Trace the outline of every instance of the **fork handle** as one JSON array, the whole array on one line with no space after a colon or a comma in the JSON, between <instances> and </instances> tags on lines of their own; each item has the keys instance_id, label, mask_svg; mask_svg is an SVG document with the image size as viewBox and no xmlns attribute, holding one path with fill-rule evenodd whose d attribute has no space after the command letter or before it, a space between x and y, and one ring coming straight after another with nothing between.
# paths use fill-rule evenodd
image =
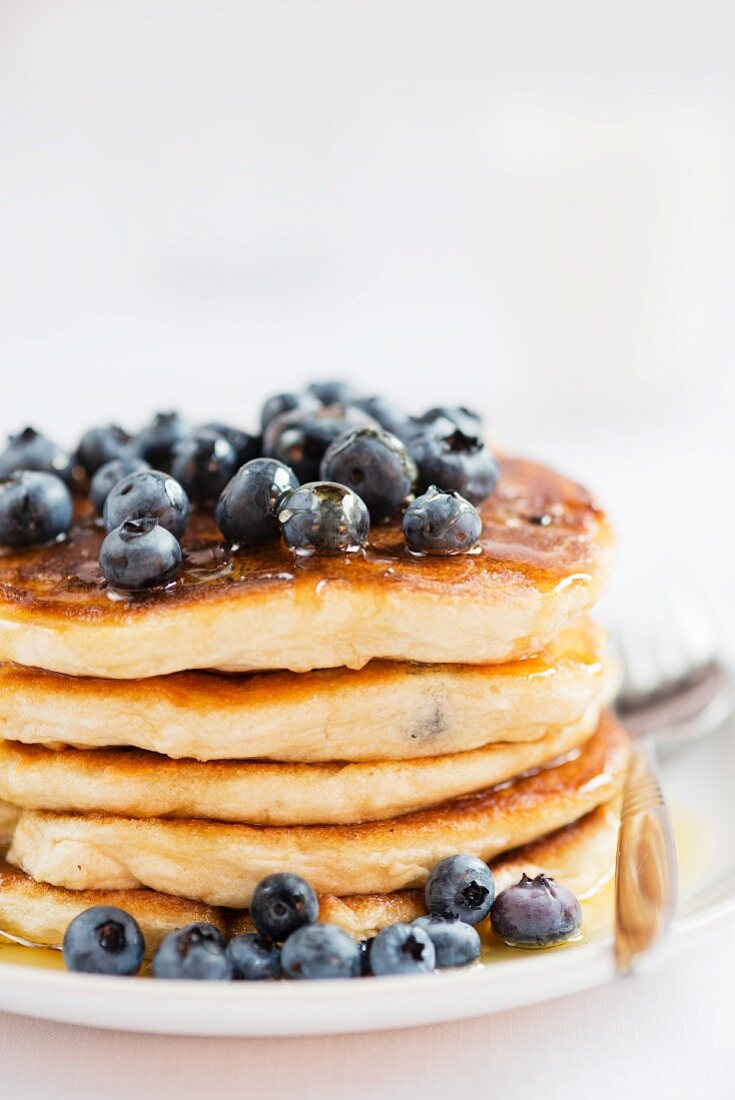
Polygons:
<instances>
[{"instance_id":1,"label":"fork handle","mask_svg":"<svg viewBox=\"0 0 735 1100\"><path fill-rule=\"evenodd\" d=\"M659 785L654 747L640 746L634 753L625 785L617 850L616 881L615 950L618 973L626 973L636 969L638 965L662 939L669 927L676 907L678 880L677 856L671 817Z\"/></svg>"}]
</instances>

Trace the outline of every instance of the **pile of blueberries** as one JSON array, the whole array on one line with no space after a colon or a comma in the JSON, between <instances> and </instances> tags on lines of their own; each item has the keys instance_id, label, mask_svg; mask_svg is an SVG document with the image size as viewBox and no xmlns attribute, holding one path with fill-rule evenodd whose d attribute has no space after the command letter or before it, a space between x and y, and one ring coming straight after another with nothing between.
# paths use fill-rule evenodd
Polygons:
<instances>
[{"instance_id":1,"label":"pile of blueberries","mask_svg":"<svg viewBox=\"0 0 735 1100\"><path fill-rule=\"evenodd\" d=\"M299 555L354 553L367 543L370 525L401 518L408 551L418 555L449 555L471 552L477 545L483 525L476 506L493 493L499 474L495 457L484 444L482 418L464 407L436 407L417 417L405 414L379 397L364 398L343 382L312 383L303 393L282 393L267 399L261 413L261 430L258 436L219 422L194 428L176 413L160 413L134 437L114 424L87 430L72 456L30 427L12 438L0 458L0 545L35 546L67 535L73 519L72 488L86 488L107 532L98 557L102 573L112 587L132 591L165 585L177 576L182 561L181 540L188 523L190 505L213 507L218 526L230 545L248 548L281 538L287 548Z\"/></svg>"},{"instance_id":2,"label":"pile of blueberries","mask_svg":"<svg viewBox=\"0 0 735 1100\"><path fill-rule=\"evenodd\" d=\"M234 936L227 944L219 930L209 923L196 923L170 933L162 942L152 961L153 977L165 979L221 980L328 979L407 974L465 966L479 961L482 941L475 926L489 916L493 932L512 947L549 947L576 936L581 924L581 906L574 896L545 875L523 879L496 895L494 878L488 866L475 856L457 855L441 861L430 874L425 891L427 916L386 927L372 938L358 942L336 925L318 922L319 905L316 893L302 877L288 873L271 874L258 884L251 900L250 915L257 932ZM69 971L130 976L139 972L146 951L143 936L135 918L117 907L94 906L78 915L68 926L63 943L64 960Z\"/></svg>"}]
</instances>

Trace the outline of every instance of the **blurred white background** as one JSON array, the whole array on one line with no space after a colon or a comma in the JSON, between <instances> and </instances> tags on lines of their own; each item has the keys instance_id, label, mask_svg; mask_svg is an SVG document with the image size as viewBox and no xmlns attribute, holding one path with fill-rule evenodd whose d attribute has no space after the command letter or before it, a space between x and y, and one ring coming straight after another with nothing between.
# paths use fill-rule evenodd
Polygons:
<instances>
[{"instance_id":1,"label":"blurred white background","mask_svg":"<svg viewBox=\"0 0 735 1100\"><path fill-rule=\"evenodd\" d=\"M549 457L595 487L623 529L623 577L671 558L689 562L732 603L731 550L735 244L735 87L730 4L619 3L615 5L361 0L139 0L27 0L0 5L0 429L34 422L68 443L85 423L113 418L133 427L155 407L183 406L195 418L227 417L249 423L263 395L315 376L346 376L418 409L440 401L461 401L487 410L496 439Z\"/></svg>"}]
</instances>

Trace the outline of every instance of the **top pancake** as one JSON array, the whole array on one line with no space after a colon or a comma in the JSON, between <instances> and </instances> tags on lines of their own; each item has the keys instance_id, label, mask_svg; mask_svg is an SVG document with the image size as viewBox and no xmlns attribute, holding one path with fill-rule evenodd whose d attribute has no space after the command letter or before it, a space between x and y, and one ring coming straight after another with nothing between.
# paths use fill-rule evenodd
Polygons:
<instances>
[{"instance_id":1,"label":"top pancake","mask_svg":"<svg viewBox=\"0 0 735 1100\"><path fill-rule=\"evenodd\" d=\"M399 523L373 527L368 548L352 556L296 558L278 544L233 551L223 545L210 510L195 511L183 542L184 564L180 578L161 591L133 596L108 590L96 559L104 531L83 502L68 539L42 548L0 550L0 659L69 674L121 678L140 678L193 668L217 668L236 671L283 668L298 672L329 667L360 668L373 658L442 663L492 664L533 653L596 601L606 583L612 537L605 518L584 489L542 466L520 459L502 458L499 486L482 508L483 530L479 553L448 558L415 557L407 552Z\"/></svg>"}]
</instances>

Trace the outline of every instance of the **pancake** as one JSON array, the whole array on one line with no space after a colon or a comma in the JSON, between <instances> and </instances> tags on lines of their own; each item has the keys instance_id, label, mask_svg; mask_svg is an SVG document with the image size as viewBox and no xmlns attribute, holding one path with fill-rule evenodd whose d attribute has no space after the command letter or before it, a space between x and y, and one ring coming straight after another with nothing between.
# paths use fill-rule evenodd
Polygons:
<instances>
[{"instance_id":1,"label":"pancake","mask_svg":"<svg viewBox=\"0 0 735 1100\"><path fill-rule=\"evenodd\" d=\"M34 945L61 947L66 927L79 913L94 905L113 905L126 910L138 921L145 939L147 956L153 954L164 937L174 929L196 921L209 921L226 934L227 924L222 910L196 902L147 890L73 892L38 883L8 864L0 862L0 946L2 934Z\"/></svg>"},{"instance_id":2,"label":"pancake","mask_svg":"<svg viewBox=\"0 0 735 1100\"><path fill-rule=\"evenodd\" d=\"M206 920L231 935L254 930L247 911L224 910L143 889L119 891L73 891L38 883L16 868L0 863L0 932L41 946L60 947L66 927L76 915L94 904L116 905L133 914L144 932L147 957L151 957L165 934L192 921ZM597 891L614 869L618 816L615 802L601 807L576 822L520 850L501 857L491 863L499 891L519 879L524 869L529 875L543 869L583 899ZM425 913L422 890L408 890L386 895L363 895L341 898L331 895L320 895L320 919L338 924L356 937L367 936L396 921L409 921Z\"/></svg>"},{"instance_id":3,"label":"pancake","mask_svg":"<svg viewBox=\"0 0 735 1100\"><path fill-rule=\"evenodd\" d=\"M375 658L426 663L489 664L534 654L597 600L607 582L612 538L607 521L585 490L552 471L523 459L501 458L499 486L481 508L484 526L478 553L448 558L416 557L407 552L399 523L374 526L367 549L351 556L296 558L277 543L235 551L223 546L210 510L195 511L183 542L184 562L180 578L163 590L131 597L107 589L96 560L104 532L87 503L80 503L69 538L40 548L4 549L0 555L0 660L80 676L143 678L187 669L216 668L238 671L283 668L298 672L327 667L361 668Z\"/></svg>"},{"instance_id":4,"label":"pancake","mask_svg":"<svg viewBox=\"0 0 735 1100\"><path fill-rule=\"evenodd\" d=\"M620 799L616 798L569 825L490 862L498 892L519 881L524 872L531 877L543 872L568 888L581 900L587 900L599 892L614 874L619 820ZM381 895L359 895L344 897L320 895L320 919L336 924L358 938L374 934L382 928L397 922L409 922L426 913L423 890L414 889ZM229 932L234 935L254 930L248 911L231 911L228 921Z\"/></svg>"},{"instance_id":5,"label":"pancake","mask_svg":"<svg viewBox=\"0 0 735 1100\"><path fill-rule=\"evenodd\" d=\"M11 839L13 831L19 816L19 811L17 807L4 801L0 800L0 847L8 845Z\"/></svg>"},{"instance_id":6,"label":"pancake","mask_svg":"<svg viewBox=\"0 0 735 1100\"><path fill-rule=\"evenodd\" d=\"M489 859L559 829L615 797L621 789L629 756L629 737L610 715L604 715L596 734L575 759L508 785L398 818L358 825L264 827L193 820L133 819L102 815L81 815L33 811L23 811L16 827L8 859L39 881L72 889L129 889L141 886L231 908L247 908L254 887L266 873L289 870L302 875L321 893L341 895L384 893L423 885L431 868L442 858L460 851Z\"/></svg>"},{"instance_id":7,"label":"pancake","mask_svg":"<svg viewBox=\"0 0 735 1100\"><path fill-rule=\"evenodd\" d=\"M537 657L495 666L401 664L374 661L361 671L342 669L306 673L272 672L238 676L207 672L186 672L138 681L109 681L74 678L12 665L0 665L0 737L29 743L91 747L134 746L177 758L186 757L199 760L256 758L287 761L363 761L396 760L466 751L494 741L532 741L577 722L586 710L611 696L616 675L604 653L605 632L584 618L566 629Z\"/></svg>"},{"instance_id":8,"label":"pancake","mask_svg":"<svg viewBox=\"0 0 735 1100\"><path fill-rule=\"evenodd\" d=\"M594 711L574 726L531 743L499 743L473 751L407 761L352 764L295 764L252 762L171 760L151 752L118 750L52 750L39 746L0 741L0 797L23 809L112 814L135 818L188 818L265 825L348 824L393 817L491 787L548 764L579 748L595 731L600 711Z\"/></svg>"}]
</instances>

